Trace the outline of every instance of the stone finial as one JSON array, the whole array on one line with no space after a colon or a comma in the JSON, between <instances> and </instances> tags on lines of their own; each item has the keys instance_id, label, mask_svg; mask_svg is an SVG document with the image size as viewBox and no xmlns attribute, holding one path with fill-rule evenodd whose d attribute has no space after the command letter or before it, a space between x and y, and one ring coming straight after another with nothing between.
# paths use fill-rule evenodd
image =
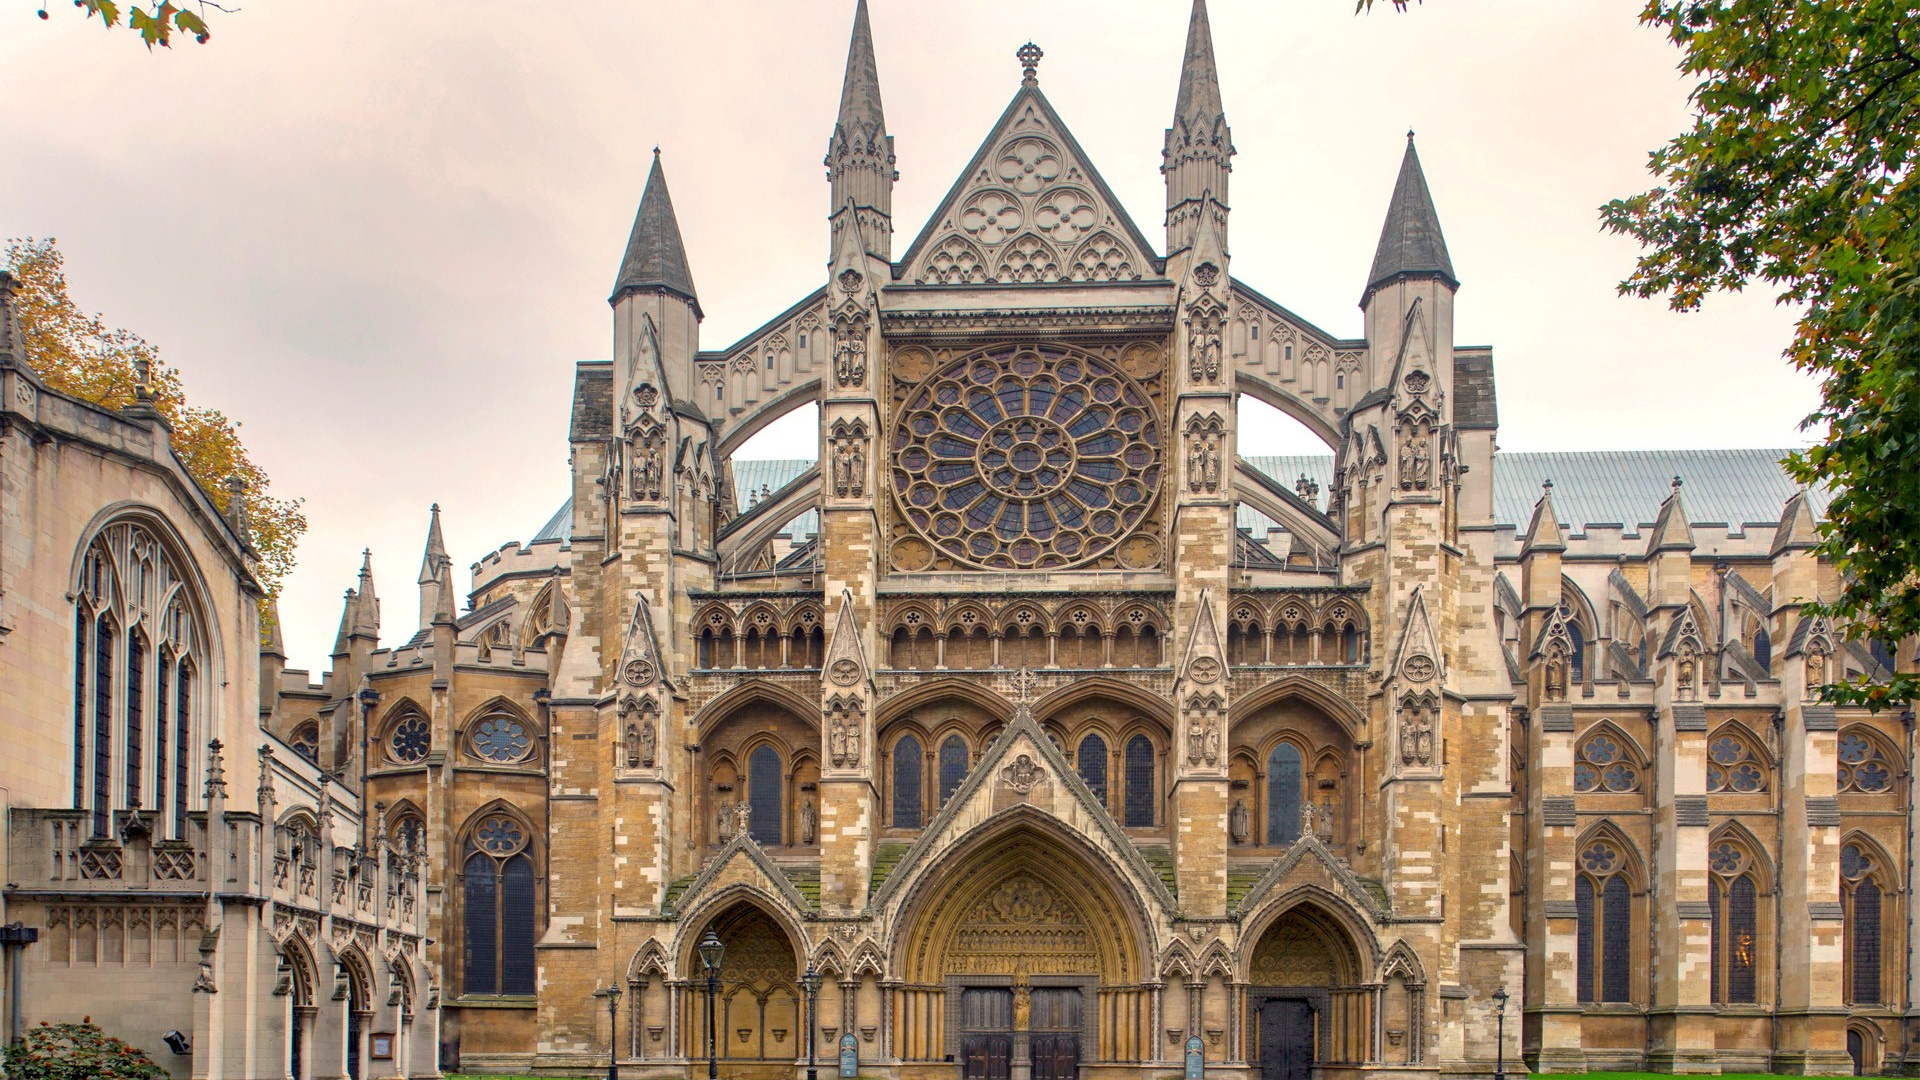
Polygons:
<instances>
[{"instance_id":1,"label":"stone finial","mask_svg":"<svg viewBox=\"0 0 1920 1080\"><path fill-rule=\"evenodd\" d=\"M152 368L150 359L144 355L137 355L134 361L134 396L137 403L150 406L155 397L152 385Z\"/></svg>"},{"instance_id":2,"label":"stone finial","mask_svg":"<svg viewBox=\"0 0 1920 1080\"><path fill-rule=\"evenodd\" d=\"M226 786L222 754L223 745L219 738L209 740L205 787L205 797L210 801L216 797L225 798Z\"/></svg>"},{"instance_id":3,"label":"stone finial","mask_svg":"<svg viewBox=\"0 0 1920 1080\"><path fill-rule=\"evenodd\" d=\"M229 501L227 513L228 521L233 531L245 546L251 547L250 521L248 517L246 498L249 485L246 479L238 473L229 475L225 480Z\"/></svg>"},{"instance_id":4,"label":"stone finial","mask_svg":"<svg viewBox=\"0 0 1920 1080\"><path fill-rule=\"evenodd\" d=\"M1037 67L1044 54L1043 50L1030 40L1016 51L1016 56L1023 68L1023 85L1037 85Z\"/></svg>"}]
</instances>

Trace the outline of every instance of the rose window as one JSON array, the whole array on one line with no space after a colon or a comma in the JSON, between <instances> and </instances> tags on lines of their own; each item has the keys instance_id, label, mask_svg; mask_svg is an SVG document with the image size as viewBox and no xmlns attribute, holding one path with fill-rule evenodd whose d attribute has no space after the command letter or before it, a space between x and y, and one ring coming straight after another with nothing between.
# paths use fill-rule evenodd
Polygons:
<instances>
[{"instance_id":1,"label":"rose window","mask_svg":"<svg viewBox=\"0 0 1920 1080\"><path fill-rule=\"evenodd\" d=\"M1766 775L1752 750L1742 738L1732 735L1720 735L1713 739L1708 748L1707 787L1708 792L1727 792L1748 793L1762 791L1765 786Z\"/></svg>"},{"instance_id":2,"label":"rose window","mask_svg":"<svg viewBox=\"0 0 1920 1080\"><path fill-rule=\"evenodd\" d=\"M476 830L474 836L475 845L481 850L493 855L503 857L514 853L524 846L526 839L524 831L515 819L502 815L495 815L484 820Z\"/></svg>"},{"instance_id":3,"label":"rose window","mask_svg":"<svg viewBox=\"0 0 1920 1080\"><path fill-rule=\"evenodd\" d=\"M909 525L943 555L971 566L996 569L1047 569L1081 564L1114 550L1151 511L1160 480L1162 438L1155 408L1140 384L1104 360L1062 348L1036 347L978 355L952 363L914 390L902 405L894 436L895 496Z\"/></svg>"},{"instance_id":4,"label":"rose window","mask_svg":"<svg viewBox=\"0 0 1920 1080\"><path fill-rule=\"evenodd\" d=\"M431 731L426 719L416 714L403 718L393 729L389 737L389 743L394 759L404 763L417 762L426 756L431 746Z\"/></svg>"},{"instance_id":5,"label":"rose window","mask_svg":"<svg viewBox=\"0 0 1920 1080\"><path fill-rule=\"evenodd\" d=\"M523 725L510 717L493 716L484 719L476 726L473 737L473 748L476 755L491 762L507 764L523 761L531 746L531 740Z\"/></svg>"}]
</instances>

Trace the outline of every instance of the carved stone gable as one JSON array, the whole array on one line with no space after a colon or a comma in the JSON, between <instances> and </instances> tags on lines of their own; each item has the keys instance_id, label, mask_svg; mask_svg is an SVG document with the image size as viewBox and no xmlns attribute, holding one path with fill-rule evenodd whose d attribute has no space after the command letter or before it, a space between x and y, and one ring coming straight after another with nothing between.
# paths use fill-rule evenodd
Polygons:
<instances>
[{"instance_id":1,"label":"carved stone gable","mask_svg":"<svg viewBox=\"0 0 1920 1080\"><path fill-rule=\"evenodd\" d=\"M869 669L860 638L860 633L853 611L853 602L850 592L843 591L842 601L825 659L823 675L829 686L844 689L864 686L869 674Z\"/></svg>"},{"instance_id":2,"label":"carved stone gable","mask_svg":"<svg viewBox=\"0 0 1920 1080\"><path fill-rule=\"evenodd\" d=\"M1023 872L1010 876L974 903L955 928L946 957L946 970L952 974L1081 973L1100 970L1093 932L1075 906L1038 878Z\"/></svg>"},{"instance_id":3,"label":"carved stone gable","mask_svg":"<svg viewBox=\"0 0 1920 1080\"><path fill-rule=\"evenodd\" d=\"M1408 686L1424 687L1439 682L1444 676L1442 657L1421 588L1416 588L1410 600L1398 650L1395 655L1394 670L1401 681Z\"/></svg>"},{"instance_id":4,"label":"carved stone gable","mask_svg":"<svg viewBox=\"0 0 1920 1080\"><path fill-rule=\"evenodd\" d=\"M915 284L960 284L1136 281L1155 274L1153 263L1136 230L1038 89L1022 89L909 253L906 280Z\"/></svg>"},{"instance_id":5,"label":"carved stone gable","mask_svg":"<svg viewBox=\"0 0 1920 1080\"><path fill-rule=\"evenodd\" d=\"M622 650L616 677L622 685L638 688L656 685L665 680L646 598L644 594L638 596Z\"/></svg>"}]
</instances>

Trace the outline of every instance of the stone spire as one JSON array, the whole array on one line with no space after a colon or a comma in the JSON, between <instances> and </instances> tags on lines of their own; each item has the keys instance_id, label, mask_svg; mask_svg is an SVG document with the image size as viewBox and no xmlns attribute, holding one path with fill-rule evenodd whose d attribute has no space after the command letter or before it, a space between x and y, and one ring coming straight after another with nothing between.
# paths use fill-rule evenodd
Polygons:
<instances>
[{"instance_id":1,"label":"stone spire","mask_svg":"<svg viewBox=\"0 0 1920 1080\"><path fill-rule=\"evenodd\" d=\"M1409 130L1407 145L1369 277L1366 293L1370 297L1373 291L1395 280L1406 277L1438 278L1453 289L1458 285L1430 193L1414 145L1413 133Z\"/></svg>"},{"instance_id":2,"label":"stone spire","mask_svg":"<svg viewBox=\"0 0 1920 1080\"><path fill-rule=\"evenodd\" d=\"M850 202L861 232L865 251L883 261L891 258L891 192L897 176L892 137L886 133L875 55L866 0L858 0L848 53L839 110L825 161L830 182L830 211L836 252L841 231L848 220L846 208Z\"/></svg>"},{"instance_id":3,"label":"stone spire","mask_svg":"<svg viewBox=\"0 0 1920 1080\"><path fill-rule=\"evenodd\" d=\"M281 625L281 619L276 599L270 597L265 605L263 636L261 654L285 659L286 655ZM277 688L262 688L270 694Z\"/></svg>"},{"instance_id":4,"label":"stone spire","mask_svg":"<svg viewBox=\"0 0 1920 1080\"><path fill-rule=\"evenodd\" d=\"M380 620L379 605L372 577L370 549L363 550L363 563L360 570L349 637L364 637L377 641Z\"/></svg>"},{"instance_id":5,"label":"stone spire","mask_svg":"<svg viewBox=\"0 0 1920 1080\"><path fill-rule=\"evenodd\" d=\"M611 297L614 303L630 291L659 290L676 294L692 304L696 317L700 310L681 235L665 179L658 148L655 148L652 166Z\"/></svg>"},{"instance_id":6,"label":"stone spire","mask_svg":"<svg viewBox=\"0 0 1920 1080\"><path fill-rule=\"evenodd\" d=\"M1809 550L1817 546L1819 540L1817 524L1811 507L1808 490L1802 487L1786 503L1775 536L1770 555L1777 556L1784 552Z\"/></svg>"},{"instance_id":7,"label":"stone spire","mask_svg":"<svg viewBox=\"0 0 1920 1080\"><path fill-rule=\"evenodd\" d=\"M357 594L354 589L350 588L344 592L342 613L331 655L338 656L349 653L349 639L352 634L358 609Z\"/></svg>"},{"instance_id":8,"label":"stone spire","mask_svg":"<svg viewBox=\"0 0 1920 1080\"><path fill-rule=\"evenodd\" d=\"M420 627L430 626L440 608L449 598L441 594L447 592L445 579L449 574L450 561L444 541L439 507L436 502L430 508L430 523L418 579L419 595Z\"/></svg>"},{"instance_id":9,"label":"stone spire","mask_svg":"<svg viewBox=\"0 0 1920 1080\"><path fill-rule=\"evenodd\" d=\"M1535 506L1531 520L1523 536L1522 553L1537 550L1564 551L1566 547L1565 538L1552 503L1552 480L1546 480L1542 486L1542 493Z\"/></svg>"},{"instance_id":10,"label":"stone spire","mask_svg":"<svg viewBox=\"0 0 1920 1080\"><path fill-rule=\"evenodd\" d=\"M1681 498L1682 478L1676 475L1672 482L1670 495L1661 505L1649 537L1647 552L1651 555L1657 552L1672 550L1691 551L1695 548L1690 522Z\"/></svg>"},{"instance_id":11,"label":"stone spire","mask_svg":"<svg viewBox=\"0 0 1920 1080\"><path fill-rule=\"evenodd\" d=\"M1224 250L1228 199L1228 179L1233 148L1221 98L1205 0L1193 0L1173 123L1166 131L1162 168L1167 192L1167 247L1170 255L1193 245L1198 224L1204 217L1212 216Z\"/></svg>"}]
</instances>

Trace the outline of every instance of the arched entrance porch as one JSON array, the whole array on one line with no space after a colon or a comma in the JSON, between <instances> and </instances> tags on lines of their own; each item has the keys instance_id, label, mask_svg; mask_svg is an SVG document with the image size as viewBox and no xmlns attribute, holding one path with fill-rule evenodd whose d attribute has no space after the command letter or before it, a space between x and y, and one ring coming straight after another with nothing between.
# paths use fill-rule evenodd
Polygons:
<instances>
[{"instance_id":1,"label":"arched entrance porch","mask_svg":"<svg viewBox=\"0 0 1920 1080\"><path fill-rule=\"evenodd\" d=\"M720 1075L731 1080L771 1080L792 1077L794 1060L805 1055L803 1001L798 987L799 955L786 927L771 912L751 900L740 899L720 909L695 933L688 936L688 955L682 958L681 970L687 973L685 1003L679 1011L685 1022L680 1041L688 1060L699 1061L708 1057L708 1007L705 976L694 945L711 929L725 947L719 989L713 1004L713 1028Z\"/></svg>"},{"instance_id":2,"label":"arched entrance porch","mask_svg":"<svg viewBox=\"0 0 1920 1080\"><path fill-rule=\"evenodd\" d=\"M1305 900L1287 907L1262 929L1246 959L1245 1031L1247 1058L1262 1080L1308 1080L1316 1067L1364 1064L1373 1058L1375 990L1370 984L1373 967L1371 950L1358 943L1347 921L1317 900Z\"/></svg>"},{"instance_id":3,"label":"arched entrance porch","mask_svg":"<svg viewBox=\"0 0 1920 1080\"><path fill-rule=\"evenodd\" d=\"M1145 982L1146 931L1132 889L1070 838L1023 821L983 837L932 870L906 900L895 941L895 968L899 976L892 1015L893 1054L904 1063L953 1061L962 1080L1076 1080L1083 1065L1147 1061L1152 1053L1153 992Z\"/></svg>"}]
</instances>

